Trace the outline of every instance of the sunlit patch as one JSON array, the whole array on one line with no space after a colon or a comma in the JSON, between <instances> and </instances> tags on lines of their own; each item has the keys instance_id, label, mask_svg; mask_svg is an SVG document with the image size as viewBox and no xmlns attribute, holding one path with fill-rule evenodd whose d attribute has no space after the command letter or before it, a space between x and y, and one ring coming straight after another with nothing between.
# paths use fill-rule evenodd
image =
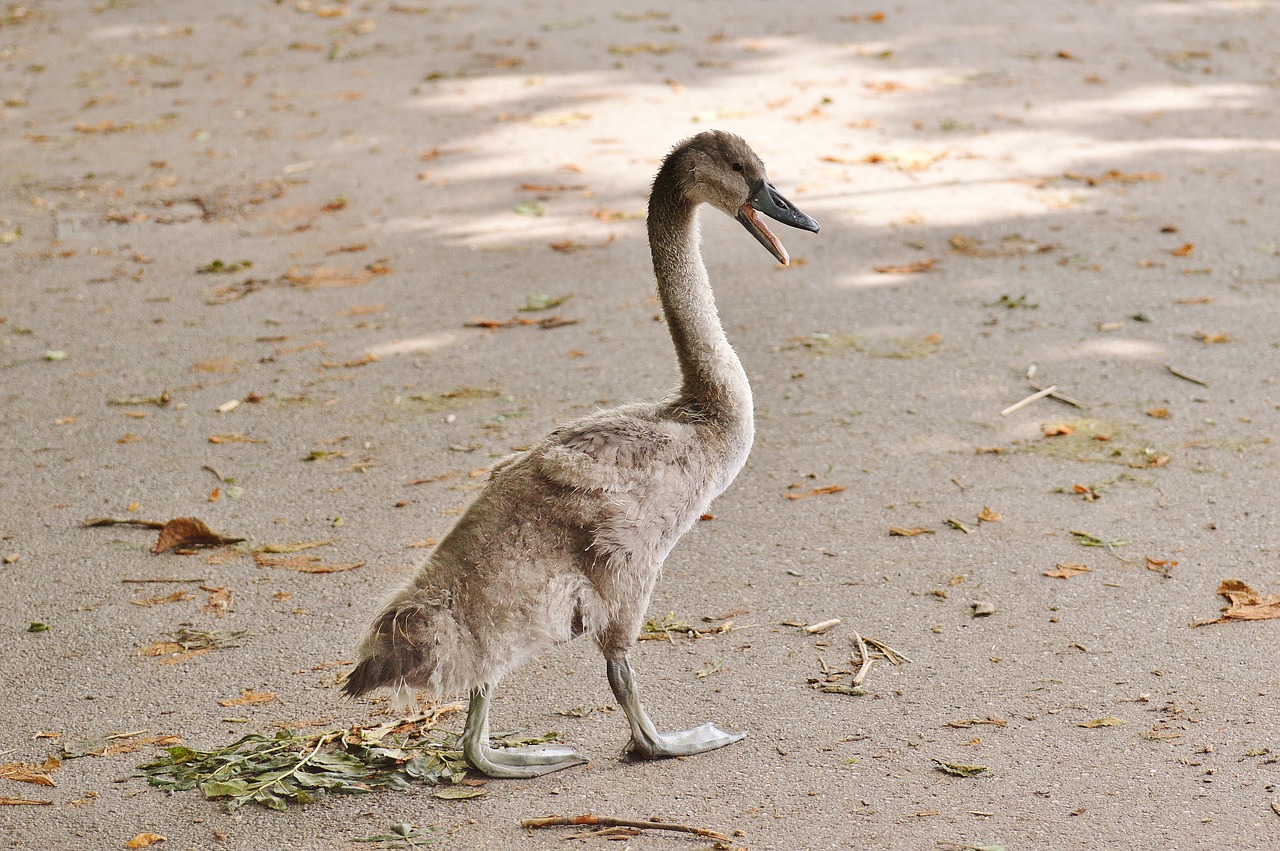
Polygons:
<instances>
[{"instance_id":1,"label":"sunlit patch","mask_svg":"<svg viewBox=\"0 0 1280 851\"><path fill-rule=\"evenodd\" d=\"M371 347L366 352L380 358L388 356L417 354L437 350L453 344L457 341L459 335L455 332L443 331L402 340L396 340Z\"/></svg>"},{"instance_id":2,"label":"sunlit patch","mask_svg":"<svg viewBox=\"0 0 1280 851\"><path fill-rule=\"evenodd\" d=\"M1129 338L1108 338L1085 341L1068 349L1071 355L1104 356L1147 359L1166 355L1165 347L1145 341Z\"/></svg>"}]
</instances>

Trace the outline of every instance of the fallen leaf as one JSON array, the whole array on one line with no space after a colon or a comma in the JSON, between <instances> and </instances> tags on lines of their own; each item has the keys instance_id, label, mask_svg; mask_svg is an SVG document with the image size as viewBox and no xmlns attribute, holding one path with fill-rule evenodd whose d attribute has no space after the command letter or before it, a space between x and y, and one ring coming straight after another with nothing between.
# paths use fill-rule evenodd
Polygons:
<instances>
[{"instance_id":1,"label":"fallen leaf","mask_svg":"<svg viewBox=\"0 0 1280 851\"><path fill-rule=\"evenodd\" d=\"M364 562L337 564L324 564L317 556L295 556L287 558L273 558L261 553L254 553L254 559L258 566L285 569L303 573L318 574L324 574L342 572L364 567Z\"/></svg>"},{"instance_id":2,"label":"fallen leaf","mask_svg":"<svg viewBox=\"0 0 1280 851\"><path fill-rule=\"evenodd\" d=\"M975 776L988 770L988 766L958 764L935 759L933 760L939 770L952 776L969 777Z\"/></svg>"},{"instance_id":3,"label":"fallen leaf","mask_svg":"<svg viewBox=\"0 0 1280 851\"><path fill-rule=\"evenodd\" d=\"M471 787L459 785L446 786L432 793L432 797L449 800L458 800L474 798L487 794L487 789L480 787Z\"/></svg>"},{"instance_id":4,"label":"fallen leaf","mask_svg":"<svg viewBox=\"0 0 1280 851\"><path fill-rule=\"evenodd\" d=\"M1087 728L1093 728L1117 726L1125 723L1124 719L1113 716L1105 716L1076 724L1078 727Z\"/></svg>"},{"instance_id":5,"label":"fallen leaf","mask_svg":"<svg viewBox=\"0 0 1280 851\"><path fill-rule=\"evenodd\" d=\"M167 595L157 596L146 598L129 600L132 604L145 607L152 607L169 603L182 602L194 599L194 594L184 590L179 590Z\"/></svg>"},{"instance_id":6,"label":"fallen leaf","mask_svg":"<svg viewBox=\"0 0 1280 851\"><path fill-rule=\"evenodd\" d=\"M528 296L524 305L518 309L522 312L538 312L550 309L559 306L572 298L572 294L568 294L560 296L553 296L542 294ZM556 248L555 243L551 247Z\"/></svg>"},{"instance_id":7,"label":"fallen leaf","mask_svg":"<svg viewBox=\"0 0 1280 851\"><path fill-rule=\"evenodd\" d=\"M582 321L578 319L565 319L558 314L540 319L534 319L519 317L514 317L508 320L487 320L474 318L466 324L467 327L484 328L489 330L526 326L534 326L544 329L548 329L578 324Z\"/></svg>"},{"instance_id":8,"label":"fallen leaf","mask_svg":"<svg viewBox=\"0 0 1280 851\"><path fill-rule=\"evenodd\" d=\"M1058 563L1055 570L1042 572L1044 576L1053 578L1068 579L1087 572L1091 572L1091 568L1084 564L1068 563Z\"/></svg>"},{"instance_id":9,"label":"fallen leaf","mask_svg":"<svg viewBox=\"0 0 1280 851\"><path fill-rule=\"evenodd\" d=\"M1177 566L1179 562L1175 560L1162 560L1154 558L1150 556L1144 556L1145 565L1148 570L1159 572L1165 576L1169 576L1173 567Z\"/></svg>"},{"instance_id":10,"label":"fallen leaf","mask_svg":"<svg viewBox=\"0 0 1280 851\"><path fill-rule=\"evenodd\" d=\"M1280 618L1280 594L1260 594L1240 579L1224 579L1216 592L1226 598L1230 604L1220 617L1214 620L1198 622L1194 626L1225 622L1229 620L1259 620Z\"/></svg>"},{"instance_id":11,"label":"fallen leaf","mask_svg":"<svg viewBox=\"0 0 1280 851\"><path fill-rule=\"evenodd\" d=\"M831 486L819 487L803 493L790 493L784 494L784 498L791 500L795 500L802 499L819 495L824 495L838 493L846 490L846 487L841 485L833 485Z\"/></svg>"},{"instance_id":12,"label":"fallen leaf","mask_svg":"<svg viewBox=\"0 0 1280 851\"><path fill-rule=\"evenodd\" d=\"M276 695L271 692L260 692L249 689L243 689L240 696L236 698L218 700L217 702L220 706L227 707L255 705L271 702L276 700Z\"/></svg>"},{"instance_id":13,"label":"fallen leaf","mask_svg":"<svg viewBox=\"0 0 1280 851\"><path fill-rule=\"evenodd\" d=\"M255 551L255 553L280 554L288 554L332 544L332 540L319 540L317 541L309 541L286 544L278 544L274 543L268 544Z\"/></svg>"},{"instance_id":14,"label":"fallen leaf","mask_svg":"<svg viewBox=\"0 0 1280 851\"><path fill-rule=\"evenodd\" d=\"M912 537L927 534L935 534L935 530L928 529L920 527L912 528L907 528L894 526L889 528L889 535L897 537Z\"/></svg>"},{"instance_id":15,"label":"fallen leaf","mask_svg":"<svg viewBox=\"0 0 1280 851\"><path fill-rule=\"evenodd\" d=\"M239 433L211 434L207 439L209 443L215 444L234 443L257 444L267 444L266 440L250 438Z\"/></svg>"},{"instance_id":16,"label":"fallen leaf","mask_svg":"<svg viewBox=\"0 0 1280 851\"><path fill-rule=\"evenodd\" d=\"M229 610L231 605L231 593L228 588L224 587L201 586L201 590L205 591L209 594L207 603L199 608L201 612L211 614L219 618L223 618Z\"/></svg>"},{"instance_id":17,"label":"fallen leaf","mask_svg":"<svg viewBox=\"0 0 1280 851\"><path fill-rule=\"evenodd\" d=\"M1165 408L1150 408L1145 412L1147 416L1159 419L1165 419L1170 417L1170 412Z\"/></svg>"},{"instance_id":18,"label":"fallen leaf","mask_svg":"<svg viewBox=\"0 0 1280 851\"><path fill-rule=\"evenodd\" d=\"M1002 520L1002 515L999 513L992 510L988 507L984 506L979 513L977 518L979 522L998 522Z\"/></svg>"},{"instance_id":19,"label":"fallen leaf","mask_svg":"<svg viewBox=\"0 0 1280 851\"><path fill-rule=\"evenodd\" d=\"M909 274L926 272L933 268L937 261L936 259L928 259L902 264L876 266L873 271L883 274Z\"/></svg>"},{"instance_id":20,"label":"fallen leaf","mask_svg":"<svg viewBox=\"0 0 1280 851\"><path fill-rule=\"evenodd\" d=\"M1178 248L1171 249L1170 252L1173 256L1182 257L1186 257L1192 255L1194 250L1194 243L1188 242Z\"/></svg>"},{"instance_id":21,"label":"fallen leaf","mask_svg":"<svg viewBox=\"0 0 1280 851\"><path fill-rule=\"evenodd\" d=\"M154 554L160 554L175 548L212 547L219 547L242 542L244 538L225 537L214 532L202 521L196 518L185 517L172 519L164 524L157 541L150 551Z\"/></svg>"},{"instance_id":22,"label":"fallen leaf","mask_svg":"<svg viewBox=\"0 0 1280 851\"><path fill-rule=\"evenodd\" d=\"M140 833L132 839L125 843L124 847L128 849L137 849L150 847L156 844L167 841L166 837L162 835L154 833Z\"/></svg>"},{"instance_id":23,"label":"fallen leaf","mask_svg":"<svg viewBox=\"0 0 1280 851\"><path fill-rule=\"evenodd\" d=\"M54 770L62 764L56 757L50 757L41 765L19 762L0 764L0 778L50 787L58 786L49 775Z\"/></svg>"},{"instance_id":24,"label":"fallen leaf","mask_svg":"<svg viewBox=\"0 0 1280 851\"><path fill-rule=\"evenodd\" d=\"M1065 436L1074 433L1074 427L1064 424L1053 424L1055 425L1046 426L1043 433L1045 437Z\"/></svg>"}]
</instances>

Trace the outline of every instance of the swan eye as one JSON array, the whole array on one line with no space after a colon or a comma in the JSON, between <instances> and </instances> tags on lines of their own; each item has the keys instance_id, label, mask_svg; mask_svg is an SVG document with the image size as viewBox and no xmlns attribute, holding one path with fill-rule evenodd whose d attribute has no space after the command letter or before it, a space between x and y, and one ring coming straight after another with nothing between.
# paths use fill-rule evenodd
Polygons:
<instances>
[{"instance_id":1,"label":"swan eye","mask_svg":"<svg viewBox=\"0 0 1280 851\"><path fill-rule=\"evenodd\" d=\"M732 165L732 169L736 172L740 173L744 171L744 168L741 162L734 162Z\"/></svg>"}]
</instances>

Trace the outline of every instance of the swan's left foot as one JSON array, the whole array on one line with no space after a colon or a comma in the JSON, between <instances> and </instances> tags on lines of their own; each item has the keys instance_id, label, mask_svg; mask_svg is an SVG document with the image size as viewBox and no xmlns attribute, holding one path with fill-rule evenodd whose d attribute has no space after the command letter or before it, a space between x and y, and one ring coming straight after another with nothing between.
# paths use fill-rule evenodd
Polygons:
<instances>
[{"instance_id":1,"label":"swan's left foot","mask_svg":"<svg viewBox=\"0 0 1280 851\"><path fill-rule=\"evenodd\" d=\"M470 766L491 778L528 779L588 762L587 758L568 746L526 746L494 749L489 744L488 711L492 685L486 684L473 690L471 694L466 725L462 738L463 753Z\"/></svg>"},{"instance_id":2,"label":"swan's left foot","mask_svg":"<svg viewBox=\"0 0 1280 851\"><path fill-rule=\"evenodd\" d=\"M709 722L689 730L664 733L658 731L640 703L636 689L634 673L627 659L607 661L607 674L610 685L630 724L632 735L626 754L634 759L652 759L693 755L720 748L744 739L747 733L727 733Z\"/></svg>"},{"instance_id":3,"label":"swan's left foot","mask_svg":"<svg viewBox=\"0 0 1280 851\"><path fill-rule=\"evenodd\" d=\"M627 755L634 759L653 759L692 755L720 748L746 738L746 732L730 733L721 730L711 723L706 723L692 729L667 733L655 732L637 738L634 734L626 750Z\"/></svg>"},{"instance_id":4,"label":"swan's left foot","mask_svg":"<svg viewBox=\"0 0 1280 851\"><path fill-rule=\"evenodd\" d=\"M568 746L503 748L494 749L486 744L468 742L464 742L464 755L472 767L490 777L509 779L528 779L588 762L587 758Z\"/></svg>"}]
</instances>

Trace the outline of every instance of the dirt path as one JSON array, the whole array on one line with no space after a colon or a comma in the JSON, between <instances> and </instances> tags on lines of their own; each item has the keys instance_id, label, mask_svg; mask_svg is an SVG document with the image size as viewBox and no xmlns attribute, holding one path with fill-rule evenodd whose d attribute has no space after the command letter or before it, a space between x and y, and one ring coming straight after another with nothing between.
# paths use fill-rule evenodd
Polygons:
<instances>
[{"instance_id":1,"label":"dirt path","mask_svg":"<svg viewBox=\"0 0 1280 851\"><path fill-rule=\"evenodd\" d=\"M1280 845L1278 620L1189 626L1220 615L1222 579L1280 592L1276 511L1280 338L1280 5L1272 0L904 4L851 11L851 3L488 3L63 3L0 7L0 570L7 604L0 608L0 762L32 765L110 734L108 755L73 758L45 773L56 786L0 778L0 800L3 832L12 848L117 848L147 832L178 848L379 848L352 841L409 821L457 848L562 848L565 827L524 834L520 819L557 813L667 819L730 833L735 848L1266 848ZM318 730L386 720L384 704L341 702L335 688L376 605L466 505L492 461L592 406L664 393L675 367L654 303L641 215L655 165L676 140L711 126L741 133L765 159L779 189L824 225L820 236L787 235L795 265L783 271L732 222L704 213L704 250L725 323L754 383L758 439L744 474L671 556L652 614L731 632L642 643L639 664L649 710L671 728L709 719L750 737L700 758L634 766L617 759L626 736L593 648L575 644L519 669L497 693L495 725L529 735L556 730L594 762L535 782L489 782L478 799L438 801L430 790L328 799L278 814L251 805L229 815L194 792L166 796L133 775L167 741L208 749L285 724ZM101 515L159 521L191 515L246 544L192 555L151 555L154 530L80 525ZM851 670L855 628L914 660L873 665L860 696L819 691L824 669ZM707 840L651 832L628 841L636 849L705 847ZM1083 403L1044 398L1002 417L1035 383ZM544 327L476 328L474 322L559 317ZM794 627L833 618L843 623L819 635ZM951 776L939 763L986 768L974 777ZM200 652L199 635L235 646Z\"/></svg>"}]
</instances>

